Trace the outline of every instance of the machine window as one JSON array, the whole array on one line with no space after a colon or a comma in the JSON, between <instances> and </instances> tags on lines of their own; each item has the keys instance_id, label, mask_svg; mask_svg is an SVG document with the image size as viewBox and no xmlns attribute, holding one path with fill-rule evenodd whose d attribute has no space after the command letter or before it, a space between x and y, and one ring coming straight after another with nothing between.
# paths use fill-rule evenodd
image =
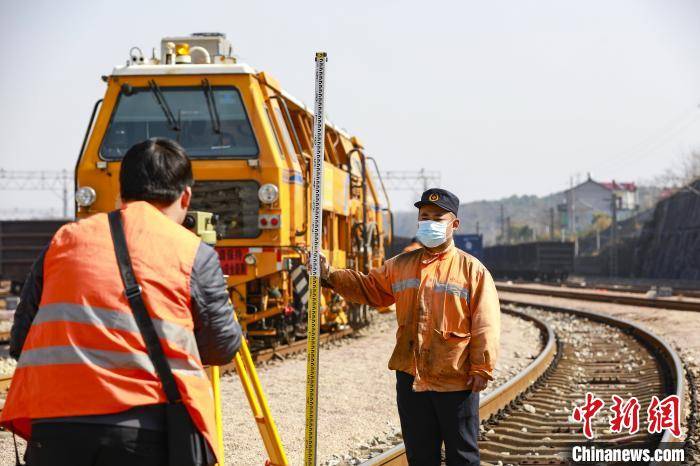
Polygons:
<instances>
[{"instance_id":1,"label":"machine window","mask_svg":"<svg viewBox=\"0 0 700 466\"><path fill-rule=\"evenodd\" d=\"M146 88L123 87L99 152L104 159L121 159L132 145L152 137L164 137L177 140L192 158L254 158L258 156L259 149L239 92L233 87L211 87L205 79L200 87L159 87L153 80Z\"/></svg>"},{"instance_id":2,"label":"machine window","mask_svg":"<svg viewBox=\"0 0 700 466\"><path fill-rule=\"evenodd\" d=\"M220 181L197 180L193 188L193 196L189 210L195 210L214 213L218 215L218 220L215 227L219 239L240 238L255 238L260 235L261 231L258 224L260 204L258 196L259 185L256 181L250 180Z\"/></svg>"}]
</instances>

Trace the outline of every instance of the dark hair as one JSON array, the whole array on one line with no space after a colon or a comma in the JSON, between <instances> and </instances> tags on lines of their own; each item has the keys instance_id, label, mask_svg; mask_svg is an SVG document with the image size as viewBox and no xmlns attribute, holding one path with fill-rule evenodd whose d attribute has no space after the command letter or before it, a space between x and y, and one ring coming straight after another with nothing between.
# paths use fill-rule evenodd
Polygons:
<instances>
[{"instance_id":1,"label":"dark hair","mask_svg":"<svg viewBox=\"0 0 700 466\"><path fill-rule=\"evenodd\" d=\"M152 138L136 144L129 149L122 160L120 176L120 189L122 200L127 201L141 200L158 203L171 203L178 199L187 186L192 186L194 182L190 160L182 146L175 141L164 138Z\"/></svg>"}]
</instances>

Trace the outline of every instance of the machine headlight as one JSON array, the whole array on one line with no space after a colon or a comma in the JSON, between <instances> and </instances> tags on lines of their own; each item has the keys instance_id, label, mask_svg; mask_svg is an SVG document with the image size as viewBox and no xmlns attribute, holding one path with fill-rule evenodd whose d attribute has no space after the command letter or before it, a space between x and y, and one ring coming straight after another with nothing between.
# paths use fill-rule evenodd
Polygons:
<instances>
[{"instance_id":1,"label":"machine headlight","mask_svg":"<svg viewBox=\"0 0 700 466\"><path fill-rule=\"evenodd\" d=\"M89 207L95 202L96 198L96 191L91 187L87 186L83 186L78 189L75 194L75 200L79 207Z\"/></svg>"},{"instance_id":2,"label":"machine headlight","mask_svg":"<svg viewBox=\"0 0 700 466\"><path fill-rule=\"evenodd\" d=\"M244 260L247 265L252 266L256 265L257 261L255 254L249 253L244 257Z\"/></svg>"},{"instance_id":3,"label":"machine headlight","mask_svg":"<svg viewBox=\"0 0 700 466\"><path fill-rule=\"evenodd\" d=\"M277 186L271 183L268 183L263 185L259 188L258 195L260 201L265 204L271 204L278 200L279 194L279 190Z\"/></svg>"}]
</instances>

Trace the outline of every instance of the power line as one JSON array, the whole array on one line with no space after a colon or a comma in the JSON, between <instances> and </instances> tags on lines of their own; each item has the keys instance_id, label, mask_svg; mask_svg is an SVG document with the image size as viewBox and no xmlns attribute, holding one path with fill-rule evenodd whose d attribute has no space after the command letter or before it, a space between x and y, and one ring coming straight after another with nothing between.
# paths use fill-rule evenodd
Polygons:
<instances>
[{"instance_id":1,"label":"power line","mask_svg":"<svg viewBox=\"0 0 700 466\"><path fill-rule=\"evenodd\" d=\"M673 138L689 128L696 120L698 116L698 106L694 106L685 110L676 117L671 120L659 130L648 136L628 149L608 158L607 162L603 163L599 168L601 170L607 170L619 167L633 160L640 160L640 154L642 159L649 156L669 142Z\"/></svg>"},{"instance_id":2,"label":"power line","mask_svg":"<svg viewBox=\"0 0 700 466\"><path fill-rule=\"evenodd\" d=\"M441 187L441 171L430 171L422 169L417 171L399 170L382 172L382 176L387 190L396 191L406 191L421 192L433 187Z\"/></svg>"}]
</instances>

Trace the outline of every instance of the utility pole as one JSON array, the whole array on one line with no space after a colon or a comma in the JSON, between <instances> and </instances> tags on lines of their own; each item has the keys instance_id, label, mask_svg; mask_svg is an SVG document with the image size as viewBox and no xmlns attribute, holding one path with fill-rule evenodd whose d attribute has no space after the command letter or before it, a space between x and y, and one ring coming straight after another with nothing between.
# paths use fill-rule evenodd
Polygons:
<instances>
[{"instance_id":1,"label":"utility pole","mask_svg":"<svg viewBox=\"0 0 700 466\"><path fill-rule=\"evenodd\" d=\"M506 238L505 227L504 205L501 202L500 207L500 238L501 242L504 242Z\"/></svg>"},{"instance_id":2,"label":"utility pole","mask_svg":"<svg viewBox=\"0 0 700 466\"><path fill-rule=\"evenodd\" d=\"M572 238L574 242L574 254L576 258L578 255L578 240L576 220L576 210L575 206L576 204L575 189L574 184L573 177L570 177L570 197L571 201L570 210L570 229Z\"/></svg>"},{"instance_id":3,"label":"utility pole","mask_svg":"<svg viewBox=\"0 0 700 466\"><path fill-rule=\"evenodd\" d=\"M611 199L611 203L612 221L610 238L609 265L610 269L609 273L611 277L616 277L618 273L618 262L617 239L617 221L618 197L613 191Z\"/></svg>"},{"instance_id":4,"label":"utility pole","mask_svg":"<svg viewBox=\"0 0 700 466\"><path fill-rule=\"evenodd\" d=\"M509 215L506 219L506 232L507 244L511 244L511 218Z\"/></svg>"},{"instance_id":5,"label":"utility pole","mask_svg":"<svg viewBox=\"0 0 700 466\"><path fill-rule=\"evenodd\" d=\"M63 216L64 218L68 218L68 177L64 176L63 175L62 200L63 212Z\"/></svg>"},{"instance_id":6,"label":"utility pole","mask_svg":"<svg viewBox=\"0 0 700 466\"><path fill-rule=\"evenodd\" d=\"M478 235L480 232L480 224L478 220L476 222L476 234Z\"/></svg>"},{"instance_id":7,"label":"utility pole","mask_svg":"<svg viewBox=\"0 0 700 466\"><path fill-rule=\"evenodd\" d=\"M577 259L579 255L579 241L577 228L576 209L576 200L575 187L579 184L578 173L577 175L576 186L574 186L572 181L571 191L572 195L572 219L574 246L574 258ZM576 260L574 260L573 269L574 273L576 270Z\"/></svg>"},{"instance_id":8,"label":"utility pole","mask_svg":"<svg viewBox=\"0 0 700 466\"><path fill-rule=\"evenodd\" d=\"M554 219L554 207L550 207L550 224L549 239L553 241L554 239L555 230Z\"/></svg>"}]
</instances>

